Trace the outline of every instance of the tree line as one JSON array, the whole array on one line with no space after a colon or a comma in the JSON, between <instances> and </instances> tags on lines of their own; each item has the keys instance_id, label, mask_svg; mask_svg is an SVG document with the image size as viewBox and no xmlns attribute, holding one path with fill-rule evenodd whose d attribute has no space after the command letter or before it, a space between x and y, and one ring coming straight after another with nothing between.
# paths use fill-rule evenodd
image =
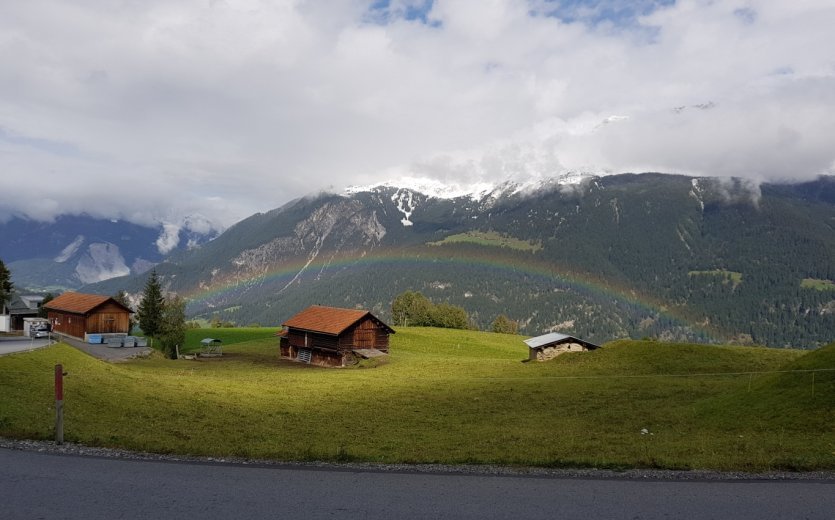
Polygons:
<instances>
[{"instance_id":1,"label":"tree line","mask_svg":"<svg viewBox=\"0 0 835 520\"><path fill-rule=\"evenodd\" d=\"M430 327L477 330L478 328L465 309L462 307L443 302L436 304L432 302L420 292L407 290L396 297L392 303L391 310L394 323L403 326L423 326ZM493 322L491 330L498 333L518 334L518 323L501 313Z\"/></svg>"}]
</instances>

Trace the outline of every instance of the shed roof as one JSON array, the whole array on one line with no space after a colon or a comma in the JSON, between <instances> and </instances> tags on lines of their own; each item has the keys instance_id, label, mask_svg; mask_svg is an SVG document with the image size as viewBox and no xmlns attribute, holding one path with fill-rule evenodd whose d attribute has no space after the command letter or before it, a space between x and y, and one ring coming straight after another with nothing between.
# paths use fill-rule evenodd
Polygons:
<instances>
[{"instance_id":1,"label":"shed roof","mask_svg":"<svg viewBox=\"0 0 835 520\"><path fill-rule=\"evenodd\" d=\"M125 309L128 312L134 312L110 296L88 294L73 292L66 292L55 298L44 305L45 308L52 310L81 314L89 313L106 302L111 301Z\"/></svg>"},{"instance_id":2,"label":"shed roof","mask_svg":"<svg viewBox=\"0 0 835 520\"><path fill-rule=\"evenodd\" d=\"M282 326L331 335L338 335L364 318L369 316L390 333L396 332L368 311L355 309L348 309L314 305L298 313L286 321Z\"/></svg>"},{"instance_id":3,"label":"shed roof","mask_svg":"<svg viewBox=\"0 0 835 520\"><path fill-rule=\"evenodd\" d=\"M531 348L539 348L547 345L569 341L573 341L581 344L590 349L594 349L599 348L599 346L581 339L571 336L555 332L531 338L523 341Z\"/></svg>"}]
</instances>

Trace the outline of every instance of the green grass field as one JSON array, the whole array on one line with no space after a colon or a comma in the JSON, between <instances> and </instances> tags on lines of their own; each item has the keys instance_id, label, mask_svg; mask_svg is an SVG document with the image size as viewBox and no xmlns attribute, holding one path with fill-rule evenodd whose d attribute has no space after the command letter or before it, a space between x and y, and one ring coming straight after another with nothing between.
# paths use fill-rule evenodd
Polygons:
<instances>
[{"instance_id":1,"label":"green grass field","mask_svg":"<svg viewBox=\"0 0 835 520\"><path fill-rule=\"evenodd\" d=\"M835 282L828 280L820 279L806 278L801 281L801 288L814 289L820 291L835 291Z\"/></svg>"},{"instance_id":2,"label":"green grass field","mask_svg":"<svg viewBox=\"0 0 835 520\"><path fill-rule=\"evenodd\" d=\"M706 276L717 277L723 280L723 283L731 283L735 289L742 281L742 273L720 269L715 270L701 271L692 271L688 272L688 276L692 277L695 276Z\"/></svg>"},{"instance_id":3,"label":"green grass field","mask_svg":"<svg viewBox=\"0 0 835 520\"><path fill-rule=\"evenodd\" d=\"M516 250L536 252L542 249L541 241L526 241L510 236L491 231L487 232L475 231L469 231L469 232L448 236L441 241L428 243L437 246L446 244L463 243L470 243L484 246L499 247L505 247Z\"/></svg>"},{"instance_id":4,"label":"green grass field","mask_svg":"<svg viewBox=\"0 0 835 520\"><path fill-rule=\"evenodd\" d=\"M105 364L63 344L29 353L0 357L0 436L51 439L54 409L52 389L53 364L62 363L69 374L65 380L65 439L80 443L168 453L277 459L428 463L494 463L512 465L624 468L628 467L703 468L730 470L835 469L835 372L822 370L835 368L835 345L811 352L741 347L700 346L634 341L611 342L598 351L565 355L546 363L521 363L528 353L520 337L468 331L404 328L393 336L390 360L373 368L325 369L278 360L276 339L272 336L224 345L224 358L199 361L168 361L159 356L120 364ZM190 338L219 337L215 328L190 332Z\"/></svg>"},{"instance_id":5,"label":"green grass field","mask_svg":"<svg viewBox=\"0 0 835 520\"><path fill-rule=\"evenodd\" d=\"M192 351L198 351L202 348L201 341L206 338L220 339L224 346L231 345L254 340L266 340L275 339L275 333L281 329L274 327L238 327L234 328L220 328L190 329L186 331L186 338L185 347L180 349L183 354Z\"/></svg>"}]
</instances>

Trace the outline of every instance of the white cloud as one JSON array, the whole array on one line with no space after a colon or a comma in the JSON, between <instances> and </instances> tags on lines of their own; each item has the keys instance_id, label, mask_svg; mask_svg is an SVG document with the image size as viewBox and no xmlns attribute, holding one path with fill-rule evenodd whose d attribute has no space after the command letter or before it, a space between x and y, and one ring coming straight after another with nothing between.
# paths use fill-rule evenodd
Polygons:
<instances>
[{"instance_id":1,"label":"white cloud","mask_svg":"<svg viewBox=\"0 0 835 520\"><path fill-rule=\"evenodd\" d=\"M725 1L635 2L629 12L613 1L557 4L540 0L395 0L385 10L372 10L370 1L343 0L327 2L233 0L119 2L47 0L2 3L0 14L0 219L14 213L44 220L65 212L185 226L210 219L220 226L325 187L376 182L388 175L431 176L442 181L475 182L577 169L615 172L652 170L703 175L739 176L762 180L809 178L833 169L835 154L830 142L835 129L835 59L829 51L835 8L830 1L732 0Z\"/></svg>"},{"instance_id":2,"label":"white cloud","mask_svg":"<svg viewBox=\"0 0 835 520\"><path fill-rule=\"evenodd\" d=\"M179 235L180 231L180 227L175 224L165 223L162 227L162 231L156 242L157 249L159 250L160 254L164 255L170 252L178 245L180 240Z\"/></svg>"}]
</instances>

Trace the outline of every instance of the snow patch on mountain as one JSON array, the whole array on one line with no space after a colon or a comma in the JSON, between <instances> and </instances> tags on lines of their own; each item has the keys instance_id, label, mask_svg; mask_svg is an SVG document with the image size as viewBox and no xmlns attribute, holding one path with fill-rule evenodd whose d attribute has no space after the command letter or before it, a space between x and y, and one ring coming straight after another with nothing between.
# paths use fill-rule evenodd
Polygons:
<instances>
[{"instance_id":1,"label":"snow patch on mountain","mask_svg":"<svg viewBox=\"0 0 835 520\"><path fill-rule=\"evenodd\" d=\"M415 199L412 191L405 189L399 189L391 198L392 202L394 202L398 210L405 215L401 222L405 227L412 226L414 223L409 220L416 207Z\"/></svg>"},{"instance_id":2,"label":"snow patch on mountain","mask_svg":"<svg viewBox=\"0 0 835 520\"><path fill-rule=\"evenodd\" d=\"M60 252L58 256L55 257L54 262L61 263L65 262L76 253L84 242L85 238L83 235L78 235L75 239Z\"/></svg>"}]
</instances>

